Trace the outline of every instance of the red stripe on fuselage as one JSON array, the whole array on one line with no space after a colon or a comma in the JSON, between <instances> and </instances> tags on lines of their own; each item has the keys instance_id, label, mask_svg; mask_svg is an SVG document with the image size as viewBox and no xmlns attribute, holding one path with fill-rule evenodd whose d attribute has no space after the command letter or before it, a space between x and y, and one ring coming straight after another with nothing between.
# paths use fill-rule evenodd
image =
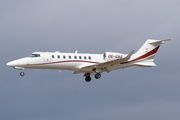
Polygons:
<instances>
[{"instance_id":1,"label":"red stripe on fuselage","mask_svg":"<svg viewBox=\"0 0 180 120\"><path fill-rule=\"evenodd\" d=\"M160 46L157 47L149 52L137 58L130 61L124 62L119 64L124 64L136 61L143 59L152 55L156 53L158 50Z\"/></svg>"},{"instance_id":2,"label":"red stripe on fuselage","mask_svg":"<svg viewBox=\"0 0 180 120\"><path fill-rule=\"evenodd\" d=\"M74 62L80 62L91 63L98 64L99 62L86 61L82 60L68 60L66 61L62 61L52 62L46 63L32 64L28 64L31 65L41 65L52 64L61 63Z\"/></svg>"}]
</instances>

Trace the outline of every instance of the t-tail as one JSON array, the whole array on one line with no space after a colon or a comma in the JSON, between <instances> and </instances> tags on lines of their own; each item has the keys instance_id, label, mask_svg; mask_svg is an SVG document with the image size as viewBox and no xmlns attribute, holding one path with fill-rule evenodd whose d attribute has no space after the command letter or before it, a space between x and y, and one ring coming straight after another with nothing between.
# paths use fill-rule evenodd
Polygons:
<instances>
[{"instance_id":1,"label":"t-tail","mask_svg":"<svg viewBox=\"0 0 180 120\"><path fill-rule=\"evenodd\" d=\"M131 62L135 65L142 67L147 67L156 66L154 62L154 57L158 50L161 44L162 44L166 41L170 40L172 39L160 40L156 40L148 39L138 51L133 55L131 60L127 62Z\"/></svg>"}]
</instances>

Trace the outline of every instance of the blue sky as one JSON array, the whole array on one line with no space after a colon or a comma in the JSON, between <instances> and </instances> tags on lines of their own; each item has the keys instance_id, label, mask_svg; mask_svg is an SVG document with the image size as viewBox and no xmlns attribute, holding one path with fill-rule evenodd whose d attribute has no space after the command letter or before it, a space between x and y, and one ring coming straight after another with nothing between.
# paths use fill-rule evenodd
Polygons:
<instances>
[{"instance_id":1,"label":"blue sky","mask_svg":"<svg viewBox=\"0 0 180 120\"><path fill-rule=\"evenodd\" d=\"M37 1L33 0L29 1L13 0L6 1L0 0L0 49L1 53L0 72L0 119L5 120L55 120L64 119L69 120L71 119L76 120L83 119L90 120L94 119L103 120L108 120L110 119L117 120L121 119L126 120L153 120L159 120L180 119L179 110L180 112L179 79L180 66L179 63L179 52L180 38L179 33L180 29L179 0L150 0L125 0L119 1L115 0L111 1L104 0L94 1L82 0L74 1L68 0L64 1L54 0L49 1L45 0L41 0ZM20 71L6 66L7 62L23 57L27 56L33 52L38 51L44 52L48 51L73 52L77 50L82 53L96 53L113 52L128 53L133 50L138 50L147 39L168 39L170 38L174 39L167 42L161 46L155 58L156 67L146 68L133 67L122 70L118 70L102 74L102 78L98 80L93 79L90 83L86 83L82 74L74 75L72 71L63 71L60 73L56 70L39 70L25 69L25 76L20 78Z\"/></svg>"}]
</instances>

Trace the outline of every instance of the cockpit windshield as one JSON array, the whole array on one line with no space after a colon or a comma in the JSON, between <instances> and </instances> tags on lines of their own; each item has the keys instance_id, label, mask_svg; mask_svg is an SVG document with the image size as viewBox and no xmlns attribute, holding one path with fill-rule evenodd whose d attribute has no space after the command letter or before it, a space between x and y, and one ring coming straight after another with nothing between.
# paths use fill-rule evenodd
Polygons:
<instances>
[{"instance_id":1,"label":"cockpit windshield","mask_svg":"<svg viewBox=\"0 0 180 120\"><path fill-rule=\"evenodd\" d=\"M32 54L27 57L40 57L40 54Z\"/></svg>"}]
</instances>

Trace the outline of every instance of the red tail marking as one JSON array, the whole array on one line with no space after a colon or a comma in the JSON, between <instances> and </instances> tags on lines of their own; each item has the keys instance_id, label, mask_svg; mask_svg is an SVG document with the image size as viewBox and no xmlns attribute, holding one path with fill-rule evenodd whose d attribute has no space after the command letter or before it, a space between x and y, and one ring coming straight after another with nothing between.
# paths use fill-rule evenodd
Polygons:
<instances>
[{"instance_id":1,"label":"red tail marking","mask_svg":"<svg viewBox=\"0 0 180 120\"><path fill-rule=\"evenodd\" d=\"M160 46L157 47L151 51L133 60L121 63L119 64L123 64L133 62L138 60L143 59L156 53L158 50Z\"/></svg>"}]
</instances>

